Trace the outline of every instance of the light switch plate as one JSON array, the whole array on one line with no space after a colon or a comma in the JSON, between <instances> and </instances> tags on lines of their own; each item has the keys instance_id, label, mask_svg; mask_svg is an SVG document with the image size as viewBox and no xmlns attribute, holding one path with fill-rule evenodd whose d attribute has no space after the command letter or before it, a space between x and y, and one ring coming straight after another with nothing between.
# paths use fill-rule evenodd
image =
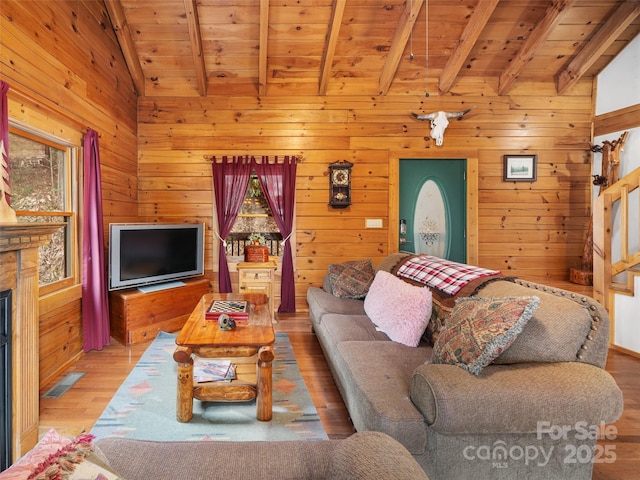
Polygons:
<instances>
[{"instance_id":1,"label":"light switch plate","mask_svg":"<svg viewBox=\"0 0 640 480\"><path fill-rule=\"evenodd\" d=\"M382 219L371 219L367 218L366 220L365 218L365 228L382 228L383 226Z\"/></svg>"}]
</instances>

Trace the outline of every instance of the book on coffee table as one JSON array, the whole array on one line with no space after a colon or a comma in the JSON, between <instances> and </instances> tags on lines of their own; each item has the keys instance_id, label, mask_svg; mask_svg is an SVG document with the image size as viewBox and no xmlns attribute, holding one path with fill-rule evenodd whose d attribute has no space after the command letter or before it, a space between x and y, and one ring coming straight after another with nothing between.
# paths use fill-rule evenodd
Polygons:
<instances>
[{"instance_id":1,"label":"book on coffee table","mask_svg":"<svg viewBox=\"0 0 640 480\"><path fill-rule=\"evenodd\" d=\"M197 383L220 381L229 381L235 379L235 365L228 360L207 359L198 357L194 359L193 372L194 379Z\"/></svg>"},{"instance_id":2,"label":"book on coffee table","mask_svg":"<svg viewBox=\"0 0 640 480\"><path fill-rule=\"evenodd\" d=\"M226 314L233 319L237 323L247 323L249 316L249 302L241 300L214 300L205 312L205 318L208 320L218 320L221 314Z\"/></svg>"}]
</instances>

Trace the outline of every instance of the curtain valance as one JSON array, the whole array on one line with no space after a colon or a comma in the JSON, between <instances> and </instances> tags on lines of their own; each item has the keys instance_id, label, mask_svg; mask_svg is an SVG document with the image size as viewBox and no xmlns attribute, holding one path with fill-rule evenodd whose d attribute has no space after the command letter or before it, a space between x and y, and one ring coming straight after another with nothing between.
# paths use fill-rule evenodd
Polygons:
<instances>
[{"instance_id":1,"label":"curtain valance","mask_svg":"<svg viewBox=\"0 0 640 480\"><path fill-rule=\"evenodd\" d=\"M295 163L302 163L305 159L299 155L258 155L260 156L252 155L223 155L219 156L215 155L205 155L203 158L211 161L215 163L220 163L230 158L234 161L237 159L244 162L248 161L256 164L265 163L282 163L286 161L291 161L285 159L291 159L295 161Z\"/></svg>"}]
</instances>

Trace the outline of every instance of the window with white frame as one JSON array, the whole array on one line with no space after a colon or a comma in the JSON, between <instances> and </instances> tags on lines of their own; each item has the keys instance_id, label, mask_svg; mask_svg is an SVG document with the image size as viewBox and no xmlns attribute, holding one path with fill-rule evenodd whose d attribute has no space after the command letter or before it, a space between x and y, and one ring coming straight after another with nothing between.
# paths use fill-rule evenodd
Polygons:
<instances>
[{"instance_id":1,"label":"window with white frame","mask_svg":"<svg viewBox=\"0 0 640 480\"><path fill-rule=\"evenodd\" d=\"M75 282L78 251L77 216L77 191L76 186L77 148L62 141L38 132L10 126L9 132L11 197L12 207L16 212L21 222L62 222L66 225L55 233L51 242L39 248L39 277L41 294L57 290L71 285Z\"/></svg>"}]
</instances>

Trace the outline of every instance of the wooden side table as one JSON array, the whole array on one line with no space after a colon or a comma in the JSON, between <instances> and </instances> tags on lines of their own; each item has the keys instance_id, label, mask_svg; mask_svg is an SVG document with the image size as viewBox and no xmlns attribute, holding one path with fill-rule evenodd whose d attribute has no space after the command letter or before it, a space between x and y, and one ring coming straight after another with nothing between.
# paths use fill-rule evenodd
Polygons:
<instances>
[{"instance_id":1,"label":"wooden side table","mask_svg":"<svg viewBox=\"0 0 640 480\"><path fill-rule=\"evenodd\" d=\"M275 311L274 299L275 283L275 272L277 268L276 260L270 260L267 262L241 262L237 264L238 274L238 292L241 294L261 293L266 295L269 303L269 311L273 314Z\"/></svg>"},{"instance_id":2,"label":"wooden side table","mask_svg":"<svg viewBox=\"0 0 640 480\"><path fill-rule=\"evenodd\" d=\"M256 399L256 418L261 421L269 421L272 417L272 363L274 356L272 345L276 340L265 294L206 294L202 298L185 324L176 340L177 347L172 358L178 363L177 376L177 394L176 417L179 422L189 422L193 414L193 398L203 401L248 401ZM233 330L221 330L217 321L205 319L205 312L213 300L248 300L251 305L247 325L239 325ZM193 354L205 358L220 358L231 359L236 366L236 379L226 382L195 382L193 376Z\"/></svg>"}]
</instances>

